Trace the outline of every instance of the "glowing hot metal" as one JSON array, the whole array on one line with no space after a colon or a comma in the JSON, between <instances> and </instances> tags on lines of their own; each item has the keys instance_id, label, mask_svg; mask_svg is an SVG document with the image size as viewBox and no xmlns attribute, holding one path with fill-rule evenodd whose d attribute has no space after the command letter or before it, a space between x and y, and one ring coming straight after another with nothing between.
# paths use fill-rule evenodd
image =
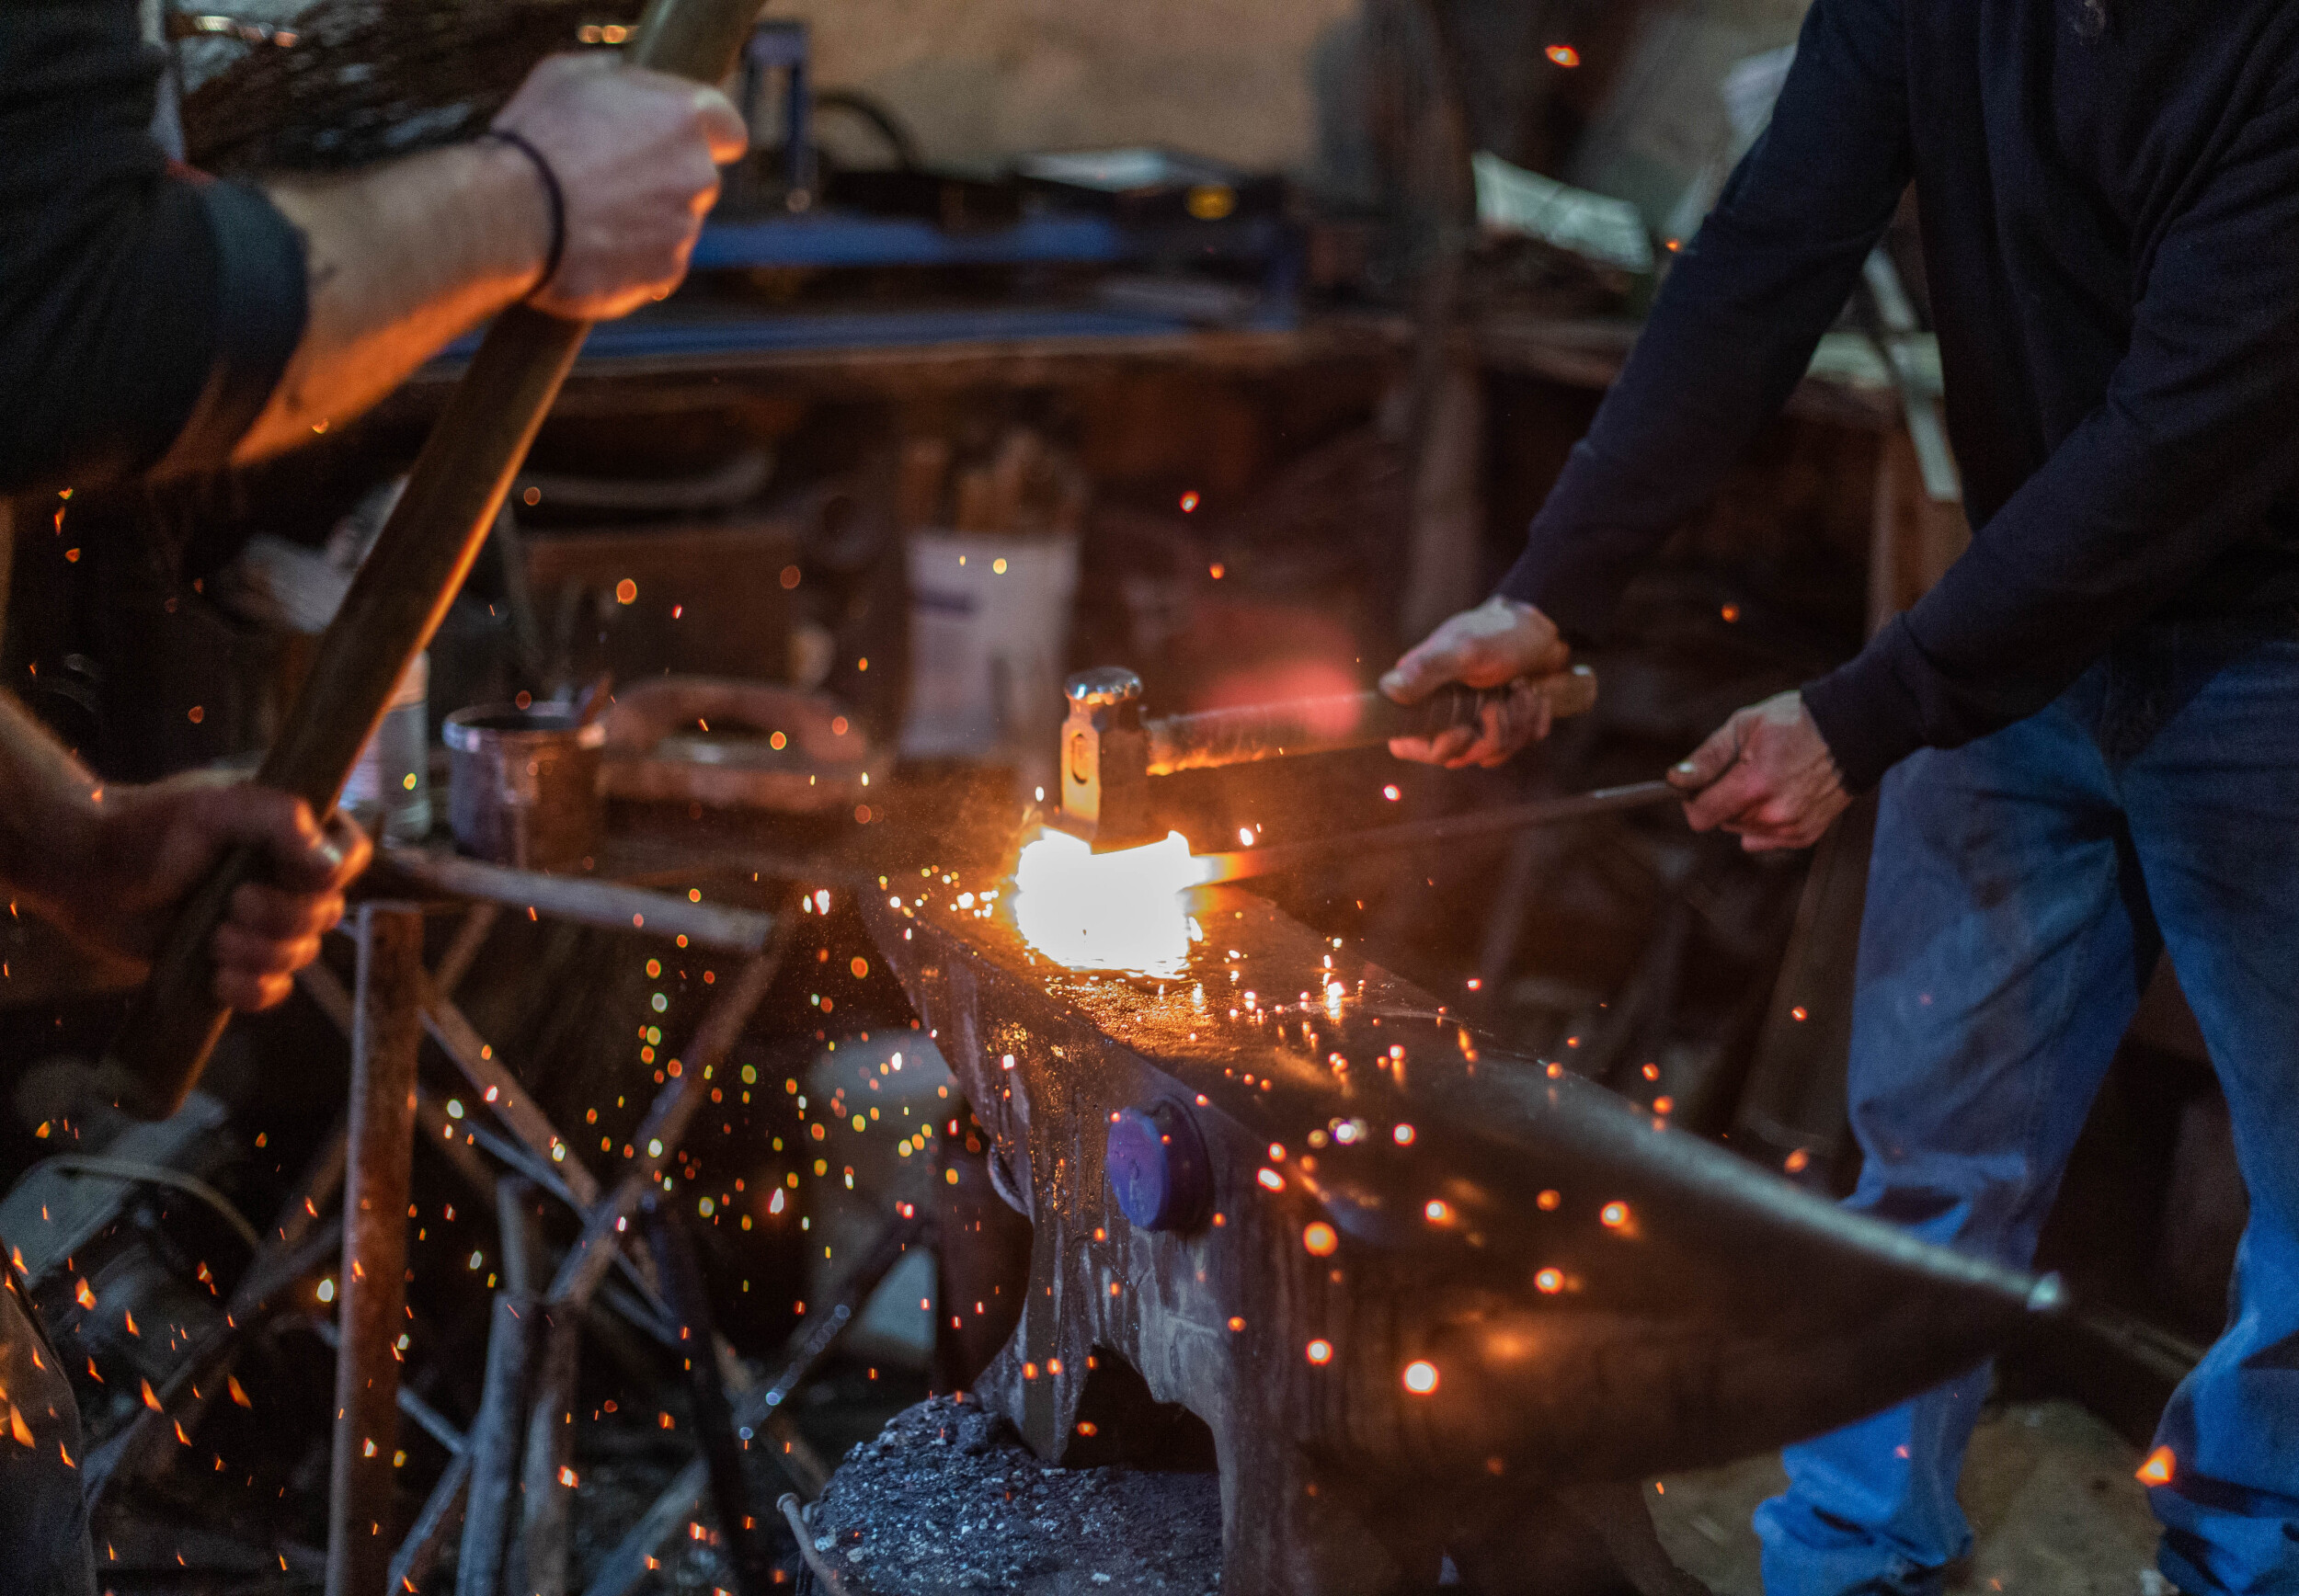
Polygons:
<instances>
[{"instance_id":1,"label":"glowing hot metal","mask_svg":"<svg viewBox=\"0 0 2299 1596\"><path fill-rule=\"evenodd\" d=\"M1149 846L1099 854L1078 837L1047 828L1023 849L1014 875L1016 928L1034 951L1072 969L1115 970L1171 978L1184 974L1193 940L1203 940L1180 895L1215 879L1210 867L1190 855L1187 842L1177 831Z\"/></svg>"}]
</instances>

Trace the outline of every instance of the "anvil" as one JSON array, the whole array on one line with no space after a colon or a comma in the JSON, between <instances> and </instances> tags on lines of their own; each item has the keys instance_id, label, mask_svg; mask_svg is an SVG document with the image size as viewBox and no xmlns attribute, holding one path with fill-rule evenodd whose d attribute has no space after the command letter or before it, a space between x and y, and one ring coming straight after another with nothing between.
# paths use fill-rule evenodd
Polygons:
<instances>
[{"instance_id":1,"label":"anvil","mask_svg":"<svg viewBox=\"0 0 2299 1596\"><path fill-rule=\"evenodd\" d=\"M1432 737L1454 726L1476 726L1490 713L1514 718L1535 712L1543 699L1553 717L1584 712L1595 703L1596 678L1585 666L1481 690L1449 683L1416 704L1404 706L1376 691L1322 696L1158 718L1143 716L1141 678L1129 669L1106 667L1078 673L1065 684L1068 712L1060 735L1060 813L1054 822L1103 853L1155 842L1162 833L1154 817L1149 778L1189 770L1218 768L1269 758L1378 744L1398 736Z\"/></svg>"},{"instance_id":2,"label":"anvil","mask_svg":"<svg viewBox=\"0 0 2299 1596\"><path fill-rule=\"evenodd\" d=\"M1440 1549L1485 1591L1542 1590L1561 1492L1724 1460L1820 1432L1957 1374L2064 1305L2058 1282L1924 1244L1891 1226L1842 1210L1562 1068L1495 1048L1425 994L1235 887L1191 895L1202 941L1179 978L1073 973L1033 953L1001 914L934 881L867 900L872 931L988 1131L992 1183L1034 1226L1030 1274L1019 1328L975 1387L1049 1465L1117 1462L1192 1416L1209 1431L1222 1481L1224 1596L1384 1596L1433 1583Z\"/></svg>"}]
</instances>

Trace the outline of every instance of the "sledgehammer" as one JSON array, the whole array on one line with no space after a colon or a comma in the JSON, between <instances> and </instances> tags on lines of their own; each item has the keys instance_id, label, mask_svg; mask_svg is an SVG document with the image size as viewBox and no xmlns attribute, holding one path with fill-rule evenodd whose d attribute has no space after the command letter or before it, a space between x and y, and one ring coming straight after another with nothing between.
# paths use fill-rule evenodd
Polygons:
<instances>
[{"instance_id":1,"label":"sledgehammer","mask_svg":"<svg viewBox=\"0 0 2299 1596\"><path fill-rule=\"evenodd\" d=\"M1537 713L1542 699L1554 718L1584 712L1596 703L1596 678L1583 665L1550 677L1481 690L1450 684L1422 702L1403 706L1375 691L1303 699L1155 719L1141 714L1141 679L1131 670L1108 667L1079 673L1065 685L1069 706L1060 748L1060 826L1104 853L1158 840L1150 805L1149 777L1189 770L1217 768L1281 757L1375 745L1401 736L1429 738L1455 726L1476 726L1489 712L1513 718Z\"/></svg>"},{"instance_id":2,"label":"sledgehammer","mask_svg":"<svg viewBox=\"0 0 2299 1596\"><path fill-rule=\"evenodd\" d=\"M510 484L584 340L589 325L517 305L497 317L417 456L406 488L319 645L311 673L255 781L303 798L317 815L332 812L357 756L373 732L411 658L426 646L483 545ZM235 888L260 869L255 849L234 850L182 906L105 1065L124 1108L154 1117L172 1114L190 1090L231 1015L215 998L210 944ZM651 0L625 57L633 63L715 84L729 73L764 0Z\"/></svg>"}]
</instances>

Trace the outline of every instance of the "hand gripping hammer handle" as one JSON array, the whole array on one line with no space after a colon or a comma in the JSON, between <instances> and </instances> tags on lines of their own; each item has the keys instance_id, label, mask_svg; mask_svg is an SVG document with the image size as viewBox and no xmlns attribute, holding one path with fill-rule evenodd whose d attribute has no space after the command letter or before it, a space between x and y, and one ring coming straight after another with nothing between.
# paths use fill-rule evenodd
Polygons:
<instances>
[{"instance_id":1,"label":"hand gripping hammer handle","mask_svg":"<svg viewBox=\"0 0 2299 1596\"><path fill-rule=\"evenodd\" d=\"M255 780L303 799L317 815L331 813L357 756L377 726L407 665L427 644L484 543L505 495L588 332L588 325L515 305L495 320L417 458L407 486L323 638L308 679ZM260 874L259 854L244 847L230 853L181 906L106 1062L125 1107L152 1116L171 1114L190 1090L231 1014L214 998L211 943L238 885ZM633 63L714 84L730 72L763 0L651 0L625 57Z\"/></svg>"},{"instance_id":2,"label":"hand gripping hammer handle","mask_svg":"<svg viewBox=\"0 0 2299 1596\"><path fill-rule=\"evenodd\" d=\"M1381 744L1398 736L1430 738L1456 726L1476 727L1490 708L1506 716L1531 713L1534 695L1547 698L1553 717L1584 713L1595 704L1597 678L1584 666L1550 677L1482 690L1450 683L1417 704L1401 705L1377 691L1306 699L1147 720L1148 773L1154 775L1233 765L1272 758Z\"/></svg>"}]
</instances>

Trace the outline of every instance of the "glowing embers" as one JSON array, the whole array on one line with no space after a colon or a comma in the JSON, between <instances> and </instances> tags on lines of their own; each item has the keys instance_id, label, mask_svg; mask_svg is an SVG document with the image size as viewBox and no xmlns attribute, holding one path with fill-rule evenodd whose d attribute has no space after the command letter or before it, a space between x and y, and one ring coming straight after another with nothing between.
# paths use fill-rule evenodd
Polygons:
<instances>
[{"instance_id":1,"label":"glowing embers","mask_svg":"<svg viewBox=\"0 0 2299 1596\"><path fill-rule=\"evenodd\" d=\"M1119 970L1156 976L1179 976L1185 967L1192 940L1202 940L1179 895L1210 880L1207 865L1192 858L1186 841L1178 832L1141 848L1095 855L1085 841L1049 828L1023 849L1014 876L1016 894L1012 906L1017 929L1035 951L1071 969Z\"/></svg>"}]
</instances>

